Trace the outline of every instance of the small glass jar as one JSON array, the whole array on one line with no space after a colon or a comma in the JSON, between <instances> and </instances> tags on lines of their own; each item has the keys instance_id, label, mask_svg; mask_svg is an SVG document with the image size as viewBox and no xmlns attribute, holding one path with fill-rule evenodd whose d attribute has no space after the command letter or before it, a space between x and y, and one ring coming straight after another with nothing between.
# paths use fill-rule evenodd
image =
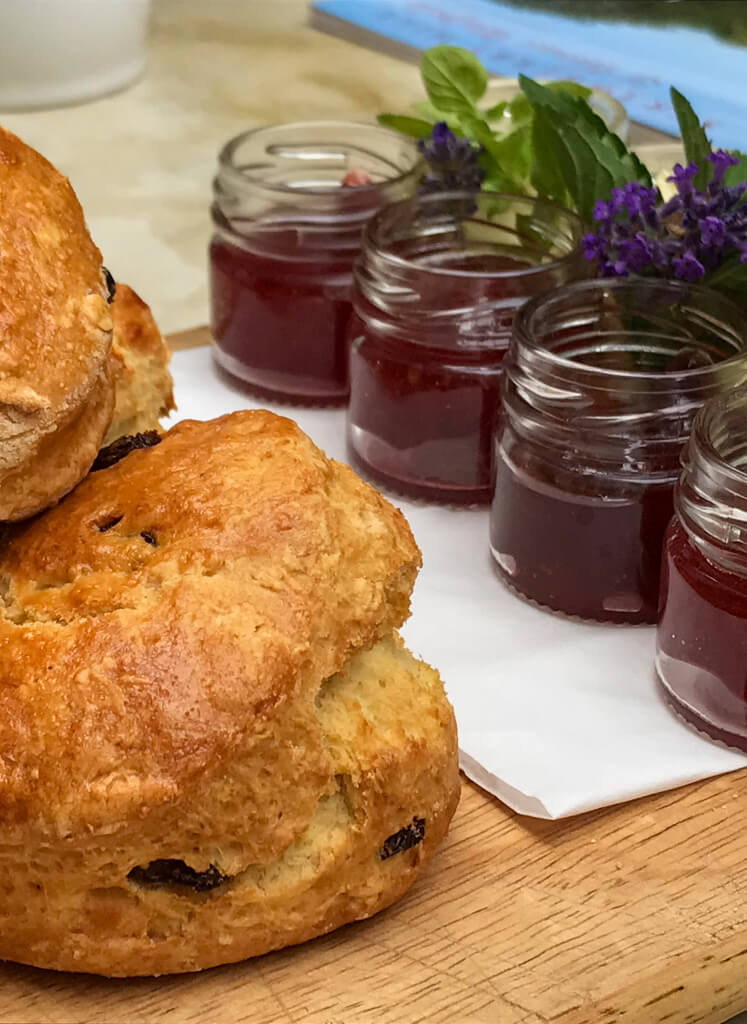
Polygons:
<instances>
[{"instance_id":1,"label":"small glass jar","mask_svg":"<svg viewBox=\"0 0 747 1024\"><path fill-rule=\"evenodd\" d=\"M211 326L216 345L215 356L220 366L262 395L281 400L326 403L343 402L348 394L348 322L351 316L352 265L359 251L362 226L381 205L414 193L420 173L419 157L412 141L378 126L339 121L318 121L265 127L236 136L220 152L212 209L214 231L210 247Z\"/></svg>"},{"instance_id":2,"label":"small glass jar","mask_svg":"<svg viewBox=\"0 0 747 1024\"><path fill-rule=\"evenodd\" d=\"M673 488L679 472L680 454L697 410L712 396L747 379L747 325L738 308L717 293L671 280L618 279L575 283L525 305L516 318L512 343L504 368L503 416L496 438L496 477L490 524L492 552L501 575L521 594L549 609L584 618L622 623L656 622L663 536L673 511Z\"/></svg>"},{"instance_id":3,"label":"small glass jar","mask_svg":"<svg viewBox=\"0 0 747 1024\"><path fill-rule=\"evenodd\" d=\"M747 389L742 388L712 401L698 414L683 462L683 471L675 492L675 515L665 539L662 575L660 624L657 633L656 667L667 698L682 716L712 737L747 751Z\"/></svg>"},{"instance_id":4,"label":"small glass jar","mask_svg":"<svg viewBox=\"0 0 747 1024\"><path fill-rule=\"evenodd\" d=\"M454 504L488 503L491 495L492 432L499 403L499 384L514 313L529 298L589 272L579 247L584 225L574 213L541 199L486 193L454 193L420 196L388 206L368 223L355 273L354 305L358 319L353 323L348 439L351 462L364 474L396 492Z\"/></svg>"}]
</instances>

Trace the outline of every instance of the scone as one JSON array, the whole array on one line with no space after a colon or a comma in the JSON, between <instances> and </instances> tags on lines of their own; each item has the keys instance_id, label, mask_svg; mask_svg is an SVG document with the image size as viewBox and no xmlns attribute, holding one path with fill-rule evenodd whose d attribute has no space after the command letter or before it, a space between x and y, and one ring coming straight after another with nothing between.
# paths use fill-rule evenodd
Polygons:
<instances>
[{"instance_id":1,"label":"scone","mask_svg":"<svg viewBox=\"0 0 747 1024\"><path fill-rule=\"evenodd\" d=\"M89 236L81 208L69 183L49 162L15 136L0 128L0 521L24 519L59 500L87 473L110 423L114 401L110 353L112 326L100 253Z\"/></svg>"},{"instance_id":2,"label":"scone","mask_svg":"<svg viewBox=\"0 0 747 1024\"><path fill-rule=\"evenodd\" d=\"M173 383L169 369L170 354L147 304L127 285L117 283L115 297L111 307L114 327L112 358L114 362L115 402L114 417L104 440L106 445L122 436L158 429L159 420L175 408L173 397Z\"/></svg>"},{"instance_id":3,"label":"scone","mask_svg":"<svg viewBox=\"0 0 747 1024\"><path fill-rule=\"evenodd\" d=\"M0 563L0 957L51 968L119 976L193 971L298 943L387 907L409 888L446 832L459 796L455 721L439 676L405 650L395 631L406 618L420 555L403 515L346 467L328 460L293 423L267 412L241 412L206 423L182 422L161 440L154 434L118 442L95 463L94 470L59 506L10 532Z\"/></svg>"}]
</instances>

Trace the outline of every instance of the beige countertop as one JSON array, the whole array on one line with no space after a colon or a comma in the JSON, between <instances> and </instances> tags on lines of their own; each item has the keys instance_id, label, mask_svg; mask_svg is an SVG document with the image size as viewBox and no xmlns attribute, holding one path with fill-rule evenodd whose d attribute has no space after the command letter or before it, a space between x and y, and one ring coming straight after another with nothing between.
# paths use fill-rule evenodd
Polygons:
<instances>
[{"instance_id":1,"label":"beige countertop","mask_svg":"<svg viewBox=\"0 0 747 1024\"><path fill-rule=\"evenodd\" d=\"M88 104L39 112L0 114L1 122L36 147L70 177L86 212L91 231L114 275L135 287L152 306L164 333L191 327L207 321L206 254L211 184L219 146L234 134L258 124L319 117L342 117L369 121L382 109L401 108L421 94L417 67L319 33L307 26L307 0L155 0L148 70L143 80L124 92Z\"/></svg>"}]
</instances>

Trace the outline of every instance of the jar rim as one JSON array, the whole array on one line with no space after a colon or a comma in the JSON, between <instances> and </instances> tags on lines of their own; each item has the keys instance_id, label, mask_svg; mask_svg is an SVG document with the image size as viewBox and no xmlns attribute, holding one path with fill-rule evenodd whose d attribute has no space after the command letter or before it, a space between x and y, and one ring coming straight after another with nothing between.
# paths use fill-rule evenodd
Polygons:
<instances>
[{"instance_id":1,"label":"jar rim","mask_svg":"<svg viewBox=\"0 0 747 1024\"><path fill-rule=\"evenodd\" d=\"M747 453L747 386L743 385L725 392L712 399L699 410L694 420L689 442L682 454L682 471L675 492L675 508L680 520L690 539L711 561L739 574L747 573L747 470L735 465L723 451L725 442L735 445L735 450L743 458ZM735 437L734 424L739 425L740 431Z\"/></svg>"},{"instance_id":2,"label":"jar rim","mask_svg":"<svg viewBox=\"0 0 747 1024\"><path fill-rule=\"evenodd\" d=\"M723 440L727 437L733 438L732 426L737 423L742 426L747 440L747 386L742 385L715 397L705 404L698 413L694 421L691 443L711 462L716 464L723 475L747 491L747 470L733 464L723 453Z\"/></svg>"},{"instance_id":3,"label":"jar rim","mask_svg":"<svg viewBox=\"0 0 747 1024\"><path fill-rule=\"evenodd\" d=\"M314 119L305 121L278 122L249 129L234 136L221 147L218 154L219 175L224 175L235 184L251 186L279 196L300 195L323 196L338 192L327 188L306 188L277 183L269 184L262 176L249 174L235 166L234 160L237 150L249 139L260 139L264 135L270 136L280 130L293 131L299 129L313 130L362 128L379 138L396 139L405 147L410 141L414 159L411 167L383 180L355 186L354 192L359 196L376 193L384 187L401 183L421 171L422 161L414 144L404 136L383 126L370 122L341 119Z\"/></svg>"},{"instance_id":4,"label":"jar rim","mask_svg":"<svg viewBox=\"0 0 747 1024\"><path fill-rule=\"evenodd\" d=\"M416 270L420 273L432 275L437 279L458 281L480 278L496 281L523 278L539 273L547 273L564 266L578 255L584 230L584 222L578 214L559 204L545 198L482 189L477 192L468 190L452 190L411 196L388 204L377 212L366 224L364 230L364 246L374 250L378 259L393 269L405 271ZM477 197L524 204L536 211L546 211L550 214L561 214L572 229L572 245L566 253L552 260L519 268L493 271L448 269L422 264L387 250L379 238L386 221L396 220L402 211L448 202L473 202Z\"/></svg>"},{"instance_id":5,"label":"jar rim","mask_svg":"<svg viewBox=\"0 0 747 1024\"><path fill-rule=\"evenodd\" d=\"M713 289L678 280L630 276L623 278L601 278L572 282L530 300L518 310L513 327L513 340L550 370L564 370L573 374L583 374L588 382L637 381L649 388L658 382L667 389L680 380L684 385L703 383L723 372L723 368L747 360L747 322L737 303ZM632 370L603 367L561 355L546 347L543 341L537 338L536 319L569 298L599 295L600 299L609 293L616 295L648 293L651 298L667 292L676 303L678 297L692 305L693 300L715 307L725 322L732 339L738 346L732 354L708 365L671 370ZM650 302L638 301L642 312L651 309Z\"/></svg>"}]
</instances>

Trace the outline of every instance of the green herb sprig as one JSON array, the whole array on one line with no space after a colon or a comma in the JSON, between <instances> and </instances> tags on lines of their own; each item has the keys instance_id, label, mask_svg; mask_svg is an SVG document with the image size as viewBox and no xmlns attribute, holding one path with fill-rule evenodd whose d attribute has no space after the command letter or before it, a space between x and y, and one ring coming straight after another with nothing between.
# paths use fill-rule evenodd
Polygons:
<instances>
[{"instance_id":1,"label":"green herb sprig","mask_svg":"<svg viewBox=\"0 0 747 1024\"><path fill-rule=\"evenodd\" d=\"M576 209L591 224L597 200L608 199L613 190L634 182L646 188L653 187L652 173L592 109L588 102L592 90L573 82L560 81L542 85L525 76L519 76L520 91L512 100L487 107L483 101L488 88L489 74L475 54L455 46L437 46L425 52L420 71L428 100L415 104L411 115L380 114L379 123L419 139L428 138L436 124L445 123L457 138L470 140L479 150L478 160L484 172L483 189L531 195L539 194ZM686 98L674 88L671 93L688 162L699 164L694 186L703 189L712 177L713 169L707 158L713 149L705 130ZM747 155L736 152L740 164L728 168L724 183L735 186L747 176Z\"/></svg>"},{"instance_id":2,"label":"green herb sprig","mask_svg":"<svg viewBox=\"0 0 747 1024\"><path fill-rule=\"evenodd\" d=\"M386 113L379 116L379 123L416 138L428 137L436 123L445 122L456 137L470 139L481 148L479 160L485 174L483 184L485 189L523 194L539 193L574 207L590 218L596 194L632 179L651 184L649 172L587 104L592 90L574 82L560 81L542 85L521 75L521 91L512 100L489 106L482 104L490 76L479 60L471 52L455 46L437 46L424 53L420 70L428 101L414 105L415 116Z\"/></svg>"}]
</instances>

